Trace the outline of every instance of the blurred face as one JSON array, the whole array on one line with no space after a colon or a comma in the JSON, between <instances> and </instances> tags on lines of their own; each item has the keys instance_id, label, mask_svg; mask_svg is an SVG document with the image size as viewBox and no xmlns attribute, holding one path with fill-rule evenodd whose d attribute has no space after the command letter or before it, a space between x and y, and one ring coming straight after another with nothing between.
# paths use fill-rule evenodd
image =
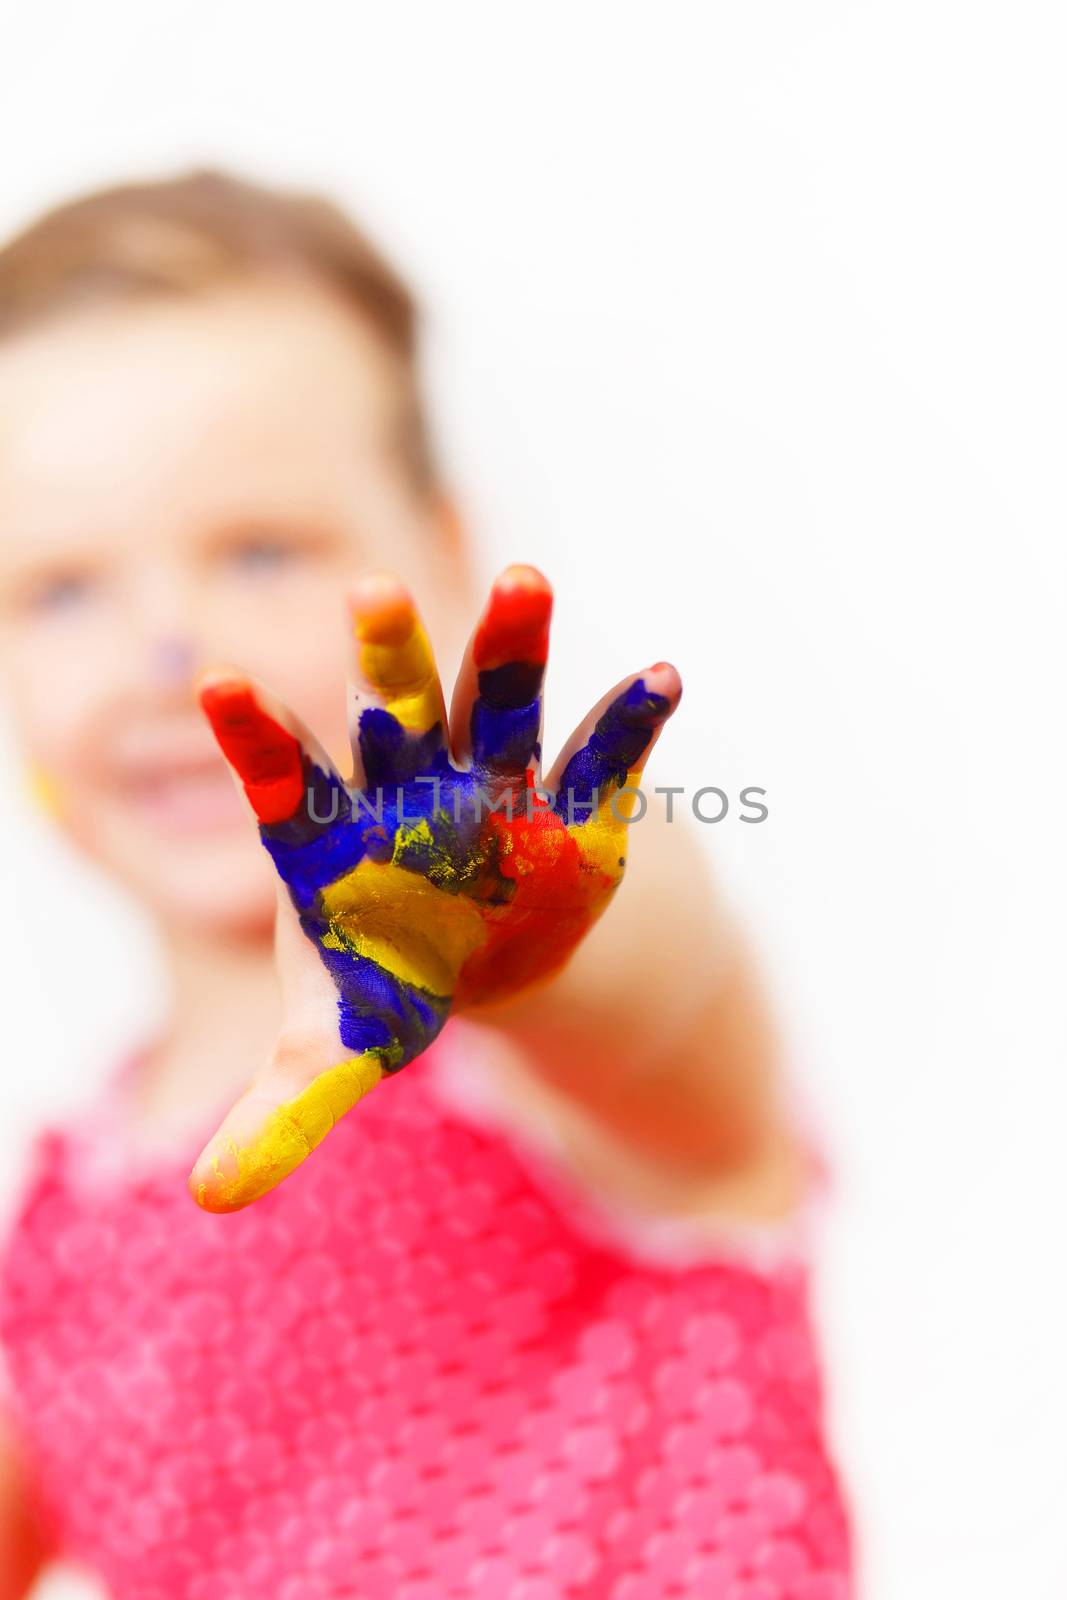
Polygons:
<instances>
[{"instance_id":1,"label":"blurred face","mask_svg":"<svg viewBox=\"0 0 1067 1600\"><path fill-rule=\"evenodd\" d=\"M149 303L81 312L0 344L0 647L17 728L66 828L87 851L145 898L164 919L234 933L270 926L274 878L193 697L194 676L208 665L233 665L259 678L314 729L342 769L347 771L345 586L359 570L387 565L413 585L445 661L458 647L456 624L465 598L447 519L413 491L389 444L399 386L389 358L355 316L309 288L244 286L195 301Z\"/></svg>"}]
</instances>

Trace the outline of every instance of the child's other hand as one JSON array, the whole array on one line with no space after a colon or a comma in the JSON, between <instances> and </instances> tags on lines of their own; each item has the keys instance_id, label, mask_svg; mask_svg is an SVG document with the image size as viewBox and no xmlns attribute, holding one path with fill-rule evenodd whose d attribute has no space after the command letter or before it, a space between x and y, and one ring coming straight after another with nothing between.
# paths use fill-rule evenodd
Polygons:
<instances>
[{"instance_id":1,"label":"child's other hand","mask_svg":"<svg viewBox=\"0 0 1067 1600\"><path fill-rule=\"evenodd\" d=\"M617 791L636 782L660 730L678 703L681 685L674 667L661 663L624 681L602 700L568 742L541 791L541 708L551 606L550 586L534 568L515 565L498 577L461 667L449 722L430 645L407 589L387 573L366 577L350 594L355 660L350 696L354 772L346 786L314 739L259 688L235 673L213 673L201 685L201 704L259 822L260 834L287 892L279 895L278 942L285 1020L273 1059L233 1108L195 1165L189 1184L199 1204L211 1210L234 1210L260 1197L290 1173L364 1093L428 1047L452 1010L507 998L559 970L602 911L624 872L629 797Z\"/></svg>"}]
</instances>

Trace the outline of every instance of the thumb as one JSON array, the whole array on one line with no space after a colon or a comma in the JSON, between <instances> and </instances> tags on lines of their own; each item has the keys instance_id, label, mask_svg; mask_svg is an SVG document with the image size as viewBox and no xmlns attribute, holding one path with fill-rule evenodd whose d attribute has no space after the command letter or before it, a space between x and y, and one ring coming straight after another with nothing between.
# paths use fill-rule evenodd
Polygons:
<instances>
[{"instance_id":1,"label":"thumb","mask_svg":"<svg viewBox=\"0 0 1067 1600\"><path fill-rule=\"evenodd\" d=\"M284 1031L268 1065L233 1106L193 1166L189 1181L190 1192L201 1207L212 1212L233 1212L260 1198L288 1176L329 1133L339 1119L380 1081L383 1071L377 1053L367 1052L337 1060L342 1049L334 1033Z\"/></svg>"}]
</instances>

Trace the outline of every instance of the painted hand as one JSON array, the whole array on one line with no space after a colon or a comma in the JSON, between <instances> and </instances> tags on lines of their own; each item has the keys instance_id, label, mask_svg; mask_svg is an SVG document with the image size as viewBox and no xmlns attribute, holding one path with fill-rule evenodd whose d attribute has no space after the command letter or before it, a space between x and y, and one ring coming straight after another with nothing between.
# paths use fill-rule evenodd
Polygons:
<instances>
[{"instance_id":1,"label":"painted hand","mask_svg":"<svg viewBox=\"0 0 1067 1600\"><path fill-rule=\"evenodd\" d=\"M647 756L681 694L678 674L663 662L624 681L598 704L568 743L543 787L539 777L542 695L552 597L548 584L533 568L517 566L498 577L464 660L453 701L451 733L430 645L407 589L386 573L364 579L350 595L355 659L350 701L354 773L346 785L311 735L243 676L215 673L201 683L201 704L258 820L261 838L281 879L278 937L286 1020L273 1060L230 1112L194 1167L189 1186L207 1210L234 1210L258 1198L289 1174L364 1094L427 1048L453 1011L499 1001L557 972L604 909L623 874L632 794Z\"/></svg>"}]
</instances>

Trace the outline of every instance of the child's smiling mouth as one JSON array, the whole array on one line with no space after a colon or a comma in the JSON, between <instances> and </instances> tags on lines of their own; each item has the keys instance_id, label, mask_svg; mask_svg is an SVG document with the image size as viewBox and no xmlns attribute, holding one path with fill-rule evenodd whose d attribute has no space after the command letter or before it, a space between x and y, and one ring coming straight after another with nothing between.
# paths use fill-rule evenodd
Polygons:
<instances>
[{"instance_id":1,"label":"child's smiling mouth","mask_svg":"<svg viewBox=\"0 0 1067 1600\"><path fill-rule=\"evenodd\" d=\"M124 810L132 812L154 829L177 836L235 830L247 825L242 802L223 760L198 737L186 738L178 732L154 733L134 747L119 752L109 774L110 784Z\"/></svg>"},{"instance_id":2,"label":"child's smiling mouth","mask_svg":"<svg viewBox=\"0 0 1067 1600\"><path fill-rule=\"evenodd\" d=\"M195 766L163 768L126 781L123 785L125 797L155 826L178 833L200 833L245 826L241 804L228 773L220 763Z\"/></svg>"}]
</instances>

